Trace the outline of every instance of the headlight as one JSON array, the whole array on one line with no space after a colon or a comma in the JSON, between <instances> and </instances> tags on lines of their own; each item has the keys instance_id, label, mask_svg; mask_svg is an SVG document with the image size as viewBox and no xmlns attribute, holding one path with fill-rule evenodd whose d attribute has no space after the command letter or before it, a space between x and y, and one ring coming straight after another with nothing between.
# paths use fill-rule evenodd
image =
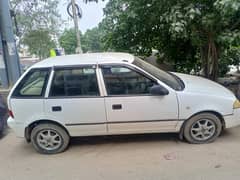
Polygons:
<instances>
[{"instance_id":1,"label":"headlight","mask_svg":"<svg viewBox=\"0 0 240 180\"><path fill-rule=\"evenodd\" d=\"M235 100L234 104L233 105L233 109L235 109L240 108L240 101L239 100Z\"/></svg>"}]
</instances>

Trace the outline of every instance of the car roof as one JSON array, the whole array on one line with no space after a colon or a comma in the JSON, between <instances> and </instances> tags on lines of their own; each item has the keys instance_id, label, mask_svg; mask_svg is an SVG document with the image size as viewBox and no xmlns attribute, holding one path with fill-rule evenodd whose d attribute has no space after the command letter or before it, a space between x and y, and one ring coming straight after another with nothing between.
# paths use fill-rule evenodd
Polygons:
<instances>
[{"instance_id":1,"label":"car roof","mask_svg":"<svg viewBox=\"0 0 240 180\"><path fill-rule=\"evenodd\" d=\"M69 55L59 56L48 58L37 63L32 66L33 68L48 67L58 66L77 65L95 64L110 63L118 63L125 62L132 63L134 60L134 56L130 54L126 53L87 53L83 54L79 54Z\"/></svg>"}]
</instances>

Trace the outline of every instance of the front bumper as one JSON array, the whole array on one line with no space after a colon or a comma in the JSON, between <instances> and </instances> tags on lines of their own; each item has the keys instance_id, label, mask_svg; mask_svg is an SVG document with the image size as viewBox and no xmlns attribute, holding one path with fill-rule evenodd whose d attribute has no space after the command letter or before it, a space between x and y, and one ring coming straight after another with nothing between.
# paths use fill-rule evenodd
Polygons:
<instances>
[{"instance_id":1,"label":"front bumper","mask_svg":"<svg viewBox=\"0 0 240 180\"><path fill-rule=\"evenodd\" d=\"M17 137L24 137L25 128L24 124L16 122L15 119L14 119L10 117L9 117L7 121L8 126L12 129L13 129L13 130Z\"/></svg>"},{"instance_id":2,"label":"front bumper","mask_svg":"<svg viewBox=\"0 0 240 180\"><path fill-rule=\"evenodd\" d=\"M233 112L233 114L224 116L225 123L225 127L228 128L235 127L239 125L240 125L240 108L236 109L234 109Z\"/></svg>"}]
</instances>

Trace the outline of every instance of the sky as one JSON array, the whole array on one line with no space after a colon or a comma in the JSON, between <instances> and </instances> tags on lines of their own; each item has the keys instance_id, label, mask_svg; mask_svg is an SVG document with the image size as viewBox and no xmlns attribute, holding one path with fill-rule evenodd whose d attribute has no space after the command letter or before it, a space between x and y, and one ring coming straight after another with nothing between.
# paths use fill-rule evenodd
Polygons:
<instances>
[{"instance_id":1,"label":"sky","mask_svg":"<svg viewBox=\"0 0 240 180\"><path fill-rule=\"evenodd\" d=\"M80 7L82 10L82 17L79 22L79 28L81 32L85 33L87 29L90 29L97 26L100 21L101 23L101 21L103 17L103 9L108 1L109 0L105 0L104 2L100 0L98 3L94 2L84 3L83 0L76 0L76 2ZM61 2L59 5L59 11L62 17L62 19L66 21L66 23L63 28L68 28L73 27L73 22L72 20L67 13L67 6L70 1L71 0L61 0Z\"/></svg>"}]
</instances>

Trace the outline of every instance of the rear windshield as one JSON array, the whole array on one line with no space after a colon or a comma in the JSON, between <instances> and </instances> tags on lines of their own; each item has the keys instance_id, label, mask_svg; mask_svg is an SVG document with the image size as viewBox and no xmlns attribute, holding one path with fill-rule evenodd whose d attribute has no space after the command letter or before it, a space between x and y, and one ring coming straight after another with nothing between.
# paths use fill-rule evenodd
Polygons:
<instances>
[{"instance_id":1,"label":"rear windshield","mask_svg":"<svg viewBox=\"0 0 240 180\"><path fill-rule=\"evenodd\" d=\"M45 89L49 75L50 71L50 69L33 69L29 71L17 86L14 91L12 97L41 97L44 95Z\"/></svg>"}]
</instances>

